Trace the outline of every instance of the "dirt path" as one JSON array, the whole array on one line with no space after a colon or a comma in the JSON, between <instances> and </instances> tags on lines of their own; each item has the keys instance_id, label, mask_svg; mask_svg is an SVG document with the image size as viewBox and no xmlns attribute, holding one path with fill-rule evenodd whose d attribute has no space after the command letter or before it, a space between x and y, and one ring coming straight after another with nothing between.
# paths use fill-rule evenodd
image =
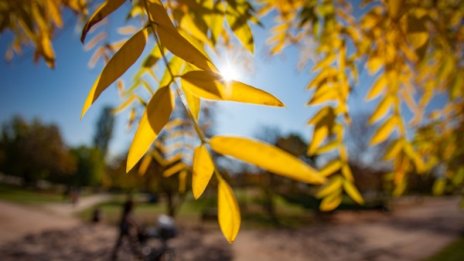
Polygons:
<instances>
[{"instance_id":1,"label":"dirt path","mask_svg":"<svg viewBox=\"0 0 464 261\"><path fill-rule=\"evenodd\" d=\"M67 202L59 203L52 203L39 206L26 206L9 203L10 202L0 201L0 245L9 241L16 240L30 234L34 234L49 230L66 229L80 224L79 220L75 219L72 215L77 212L94 205L111 199L110 194L99 194L81 198L76 207Z\"/></svg>"},{"instance_id":2,"label":"dirt path","mask_svg":"<svg viewBox=\"0 0 464 261\"><path fill-rule=\"evenodd\" d=\"M172 241L172 245L176 251L176 260L293 260L357 260L420 260L434 253L457 237L464 230L464 211L457 209L457 199L427 199L421 204L412 202L391 214L385 214L369 212L357 213L344 212L336 214L330 222L324 222L306 228L294 229L242 230L234 245L228 245L221 235L218 227L209 225L202 228L181 229L179 237ZM116 233L115 228L104 226L94 226L84 225L69 217L61 216L49 210L40 209L0 202L0 260L107 260L114 244ZM120 260L131 260L131 255L123 252Z\"/></svg>"},{"instance_id":3,"label":"dirt path","mask_svg":"<svg viewBox=\"0 0 464 261\"><path fill-rule=\"evenodd\" d=\"M59 217L38 207L26 207L2 201L0 201L0 245L1 245L7 242L19 239L29 234L39 233L46 230L53 229L63 229L78 225L79 223L76 219Z\"/></svg>"},{"instance_id":4,"label":"dirt path","mask_svg":"<svg viewBox=\"0 0 464 261\"><path fill-rule=\"evenodd\" d=\"M241 231L233 247L235 260L251 260L255 261L268 260L392 260L398 261L405 260L420 260L433 254L452 241L464 231L464 211L457 209L458 203L457 199L428 199L425 203L417 205L413 202L408 208L404 207L390 215L345 213L335 216L335 222L296 230L262 231Z\"/></svg>"},{"instance_id":5,"label":"dirt path","mask_svg":"<svg viewBox=\"0 0 464 261\"><path fill-rule=\"evenodd\" d=\"M76 205L73 205L68 202L56 203L52 203L44 205L43 208L61 216L71 216L75 213L103 202L110 201L113 197L109 194L96 194L94 195L88 196L80 198L80 199Z\"/></svg>"}]
</instances>

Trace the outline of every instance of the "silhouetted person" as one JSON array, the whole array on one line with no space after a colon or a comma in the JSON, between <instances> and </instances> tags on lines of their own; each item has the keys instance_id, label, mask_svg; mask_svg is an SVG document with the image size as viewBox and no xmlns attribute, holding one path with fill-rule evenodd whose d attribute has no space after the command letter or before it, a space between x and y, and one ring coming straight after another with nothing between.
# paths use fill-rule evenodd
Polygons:
<instances>
[{"instance_id":1,"label":"silhouetted person","mask_svg":"<svg viewBox=\"0 0 464 261\"><path fill-rule=\"evenodd\" d=\"M136 236L137 231L136 230L137 226L134 220L132 215L134 206L134 203L130 195L123 205L123 209L121 217L119 224L119 233L112 255L112 260L116 260L119 249L122 244L124 240L128 241L130 248L134 255L138 256L139 254L137 248Z\"/></svg>"},{"instance_id":2,"label":"silhouetted person","mask_svg":"<svg viewBox=\"0 0 464 261\"><path fill-rule=\"evenodd\" d=\"M101 221L101 209L98 207L94 209L92 213L92 223L97 224Z\"/></svg>"}]
</instances>

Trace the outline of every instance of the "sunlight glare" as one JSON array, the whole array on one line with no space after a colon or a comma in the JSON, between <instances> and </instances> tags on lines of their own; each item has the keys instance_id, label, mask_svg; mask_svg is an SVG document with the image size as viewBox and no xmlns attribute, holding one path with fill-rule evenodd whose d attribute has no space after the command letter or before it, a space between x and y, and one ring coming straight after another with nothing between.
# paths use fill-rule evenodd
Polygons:
<instances>
[{"instance_id":1,"label":"sunlight glare","mask_svg":"<svg viewBox=\"0 0 464 261\"><path fill-rule=\"evenodd\" d=\"M220 68L220 73L224 80L227 82L234 80L237 80L240 76L239 70L234 66L230 63L226 63L225 65Z\"/></svg>"}]
</instances>

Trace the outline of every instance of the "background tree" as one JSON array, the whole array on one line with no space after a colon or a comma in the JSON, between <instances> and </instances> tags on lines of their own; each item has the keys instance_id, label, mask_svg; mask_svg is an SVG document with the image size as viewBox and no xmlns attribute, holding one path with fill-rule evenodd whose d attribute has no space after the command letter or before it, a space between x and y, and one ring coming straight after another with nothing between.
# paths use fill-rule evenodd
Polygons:
<instances>
[{"instance_id":1,"label":"background tree","mask_svg":"<svg viewBox=\"0 0 464 261\"><path fill-rule=\"evenodd\" d=\"M100 115L96 123L96 131L93 139L94 147L98 149L101 153L103 161L106 157L108 152L108 148L112 137L115 121L113 110L112 106L105 106L102 110Z\"/></svg>"},{"instance_id":2,"label":"background tree","mask_svg":"<svg viewBox=\"0 0 464 261\"><path fill-rule=\"evenodd\" d=\"M28 122L18 116L3 124L2 132L2 145L5 157L2 166L2 170L5 174L14 175L22 177L24 185L35 185L39 179L51 178L62 175L71 175L75 169L75 162L67 147L63 141L61 135L57 126L52 124L45 124L36 119L31 122Z\"/></svg>"},{"instance_id":3,"label":"background tree","mask_svg":"<svg viewBox=\"0 0 464 261\"><path fill-rule=\"evenodd\" d=\"M100 150L97 148L83 146L71 149L71 152L75 158L77 163L76 173L72 185L79 186L96 186L101 185L102 179L105 172L106 166L105 162L103 161L103 157Z\"/></svg>"}]
</instances>

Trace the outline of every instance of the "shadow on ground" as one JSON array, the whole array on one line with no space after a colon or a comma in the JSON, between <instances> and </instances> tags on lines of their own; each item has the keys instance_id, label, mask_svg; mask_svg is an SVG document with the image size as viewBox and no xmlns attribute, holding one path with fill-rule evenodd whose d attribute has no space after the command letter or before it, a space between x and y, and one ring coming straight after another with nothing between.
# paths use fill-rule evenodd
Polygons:
<instances>
[{"instance_id":1,"label":"shadow on ground","mask_svg":"<svg viewBox=\"0 0 464 261\"><path fill-rule=\"evenodd\" d=\"M83 225L64 230L50 230L34 235L29 235L19 240L11 242L0 247L0 260L106 260L110 260L112 250L116 237L115 229L104 226L97 226ZM173 240L171 245L175 250L175 260L232 260L232 254L231 249L219 235L211 235L209 232L207 237L202 236L203 230L197 229L180 234L179 237ZM118 260L135 260L136 258L132 256L127 245L123 246L118 256Z\"/></svg>"}]
</instances>

